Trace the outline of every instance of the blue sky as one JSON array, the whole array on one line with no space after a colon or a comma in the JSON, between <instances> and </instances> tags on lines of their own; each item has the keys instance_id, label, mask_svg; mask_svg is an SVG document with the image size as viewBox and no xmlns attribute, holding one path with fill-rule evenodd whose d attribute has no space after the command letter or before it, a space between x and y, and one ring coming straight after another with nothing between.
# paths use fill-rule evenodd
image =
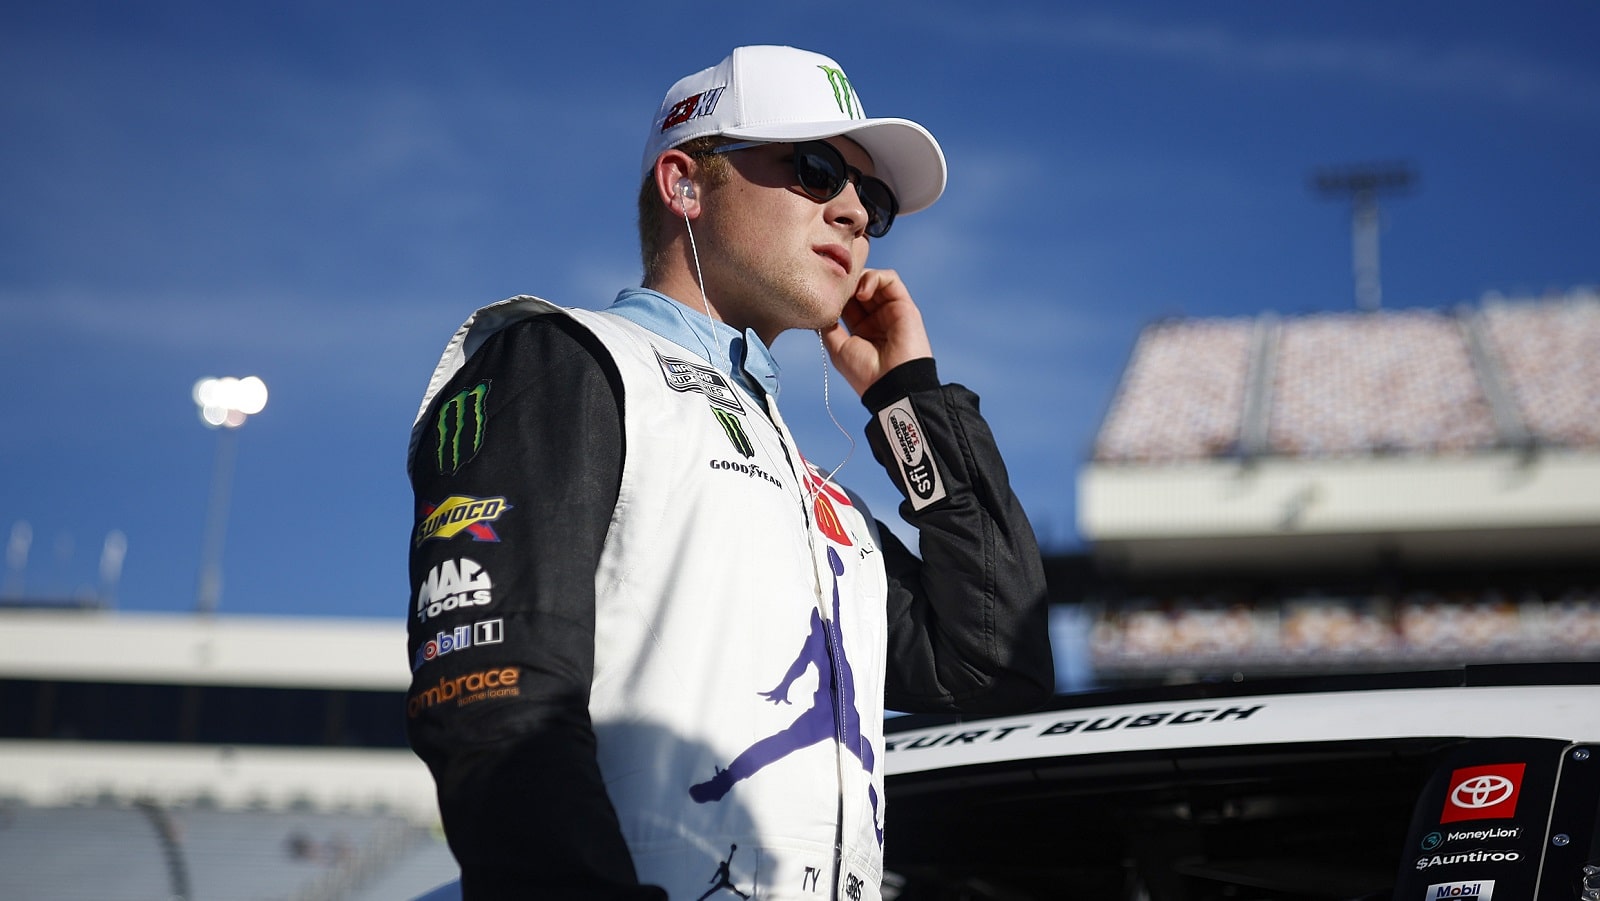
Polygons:
<instances>
[{"instance_id":1,"label":"blue sky","mask_svg":"<svg viewBox=\"0 0 1600 901\"><path fill-rule=\"evenodd\" d=\"M102 541L114 530L128 539L117 603L126 610L192 610L217 435L200 424L189 390L200 376L261 375L272 399L240 432L224 567L223 612L401 617L406 605L405 546L413 515L403 462L409 425L440 346L475 306L520 292L595 309L638 278L632 208L645 129L667 85L745 43L788 43L832 54L851 76L869 114L912 117L942 140L952 172L946 197L875 245L872 264L900 269L925 311L943 375L977 390L1009 459L1014 482L1047 547L1076 547L1073 483L1140 327L1163 315L1226 316L1352 309L1348 210L1307 188L1317 166L1404 159L1421 174L1417 192L1386 204L1382 249L1385 306L1449 306L1494 292L1525 296L1599 282L1600 6L1593 3L1102 3L642 4L182 2L6 4L0 12L0 386L8 427L0 430L0 541L21 521L34 535L23 585L32 596L94 588ZM778 341L787 416L812 460L829 467L852 452L827 418L815 340L793 334ZM891 520L894 496L860 439L841 476ZM832 411L857 435L866 415L835 378Z\"/></svg>"}]
</instances>

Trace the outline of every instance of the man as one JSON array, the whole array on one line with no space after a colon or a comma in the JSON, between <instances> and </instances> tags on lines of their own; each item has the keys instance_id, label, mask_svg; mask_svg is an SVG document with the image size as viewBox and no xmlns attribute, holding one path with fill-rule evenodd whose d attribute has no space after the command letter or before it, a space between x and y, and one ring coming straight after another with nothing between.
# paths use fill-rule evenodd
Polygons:
<instances>
[{"instance_id":1,"label":"man","mask_svg":"<svg viewBox=\"0 0 1600 901\"><path fill-rule=\"evenodd\" d=\"M646 287L626 290L601 314L520 296L478 311L452 339L429 385L413 434L408 466L419 506L411 559L409 740L436 777L443 821L467 898L878 898L884 825L882 711L1011 712L1039 705L1052 691L1042 571L1034 538L970 391L939 384L928 338L908 288L893 271L865 269L870 242L885 235L897 214L926 208L943 192L946 165L938 145L919 124L865 117L850 83L833 59L788 47L745 47L669 90L647 138L639 207ZM907 498L900 511L920 533L921 560L801 454L777 409L778 379L768 346L787 329L818 330L831 360L873 413L867 435L874 454Z\"/></svg>"}]
</instances>

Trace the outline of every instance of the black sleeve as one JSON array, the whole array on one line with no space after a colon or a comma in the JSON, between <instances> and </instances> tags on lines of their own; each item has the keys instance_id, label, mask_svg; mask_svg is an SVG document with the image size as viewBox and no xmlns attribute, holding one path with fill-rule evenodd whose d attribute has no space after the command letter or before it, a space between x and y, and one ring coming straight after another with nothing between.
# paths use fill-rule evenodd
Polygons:
<instances>
[{"instance_id":1,"label":"black sleeve","mask_svg":"<svg viewBox=\"0 0 1600 901\"><path fill-rule=\"evenodd\" d=\"M1054 674L1048 631L1047 595L1042 563L1031 526L1013 490L993 436L979 413L977 396L960 385L940 385L933 359L911 361L887 373L862 396L873 417L866 432L870 446L905 498L899 514L919 532L920 560L886 528L880 529L889 581L888 610L889 637L886 701L890 709L912 712L1015 713L1038 707L1053 694Z\"/></svg>"},{"instance_id":2,"label":"black sleeve","mask_svg":"<svg viewBox=\"0 0 1600 901\"><path fill-rule=\"evenodd\" d=\"M461 869L465 901L521 898L664 899L663 890L639 884L597 764L588 704L594 657L594 576L618 490L624 449L620 381L610 357L590 334L565 316L545 314L492 335L440 392L427 413L411 471L418 511L410 546L409 651L414 674L407 704L409 742L433 773L446 837Z\"/></svg>"}]
</instances>

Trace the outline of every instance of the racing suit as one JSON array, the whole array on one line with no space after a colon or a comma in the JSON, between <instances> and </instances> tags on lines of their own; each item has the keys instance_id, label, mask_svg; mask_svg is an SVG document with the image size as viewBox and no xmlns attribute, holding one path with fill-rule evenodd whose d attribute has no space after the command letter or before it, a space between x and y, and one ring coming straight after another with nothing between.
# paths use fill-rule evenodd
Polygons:
<instances>
[{"instance_id":1,"label":"racing suit","mask_svg":"<svg viewBox=\"0 0 1600 901\"><path fill-rule=\"evenodd\" d=\"M971 392L939 384L932 359L909 362L888 373L866 392L871 450L906 496L900 512L919 530L921 560L865 514L859 501L806 464L751 360L770 360L752 333L715 335L725 355L660 314L683 309L662 295L626 291L615 309L645 317L562 309L531 297L514 298L476 312L446 347L416 420L408 462L419 511L412 537L408 736L436 778L443 821L467 898L878 898L884 822L881 723L884 709L997 713L1025 710L1048 697L1052 684L1042 569L1035 542Z\"/></svg>"}]
</instances>

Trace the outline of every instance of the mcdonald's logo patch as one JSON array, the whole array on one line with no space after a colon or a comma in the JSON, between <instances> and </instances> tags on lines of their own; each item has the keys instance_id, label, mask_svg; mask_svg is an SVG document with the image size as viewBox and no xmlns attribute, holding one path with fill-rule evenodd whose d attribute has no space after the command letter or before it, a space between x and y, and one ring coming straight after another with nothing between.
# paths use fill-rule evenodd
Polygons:
<instances>
[{"instance_id":1,"label":"mcdonald's logo patch","mask_svg":"<svg viewBox=\"0 0 1600 901\"><path fill-rule=\"evenodd\" d=\"M851 546L852 542L847 534L829 497L823 493L819 493L814 496L813 507L814 518L818 528L825 536L836 543L846 546Z\"/></svg>"},{"instance_id":2,"label":"mcdonald's logo patch","mask_svg":"<svg viewBox=\"0 0 1600 901\"><path fill-rule=\"evenodd\" d=\"M849 547L854 545L845 529L834 505L835 501L845 506L851 506L848 496L815 474L809 463L804 475L807 488L813 495L813 517L819 531L825 536L836 543Z\"/></svg>"},{"instance_id":3,"label":"mcdonald's logo patch","mask_svg":"<svg viewBox=\"0 0 1600 901\"><path fill-rule=\"evenodd\" d=\"M486 399L491 383L485 380L444 400L436 416L435 427L437 444L436 459L439 475L454 475L481 450L486 433L487 423Z\"/></svg>"}]
</instances>

